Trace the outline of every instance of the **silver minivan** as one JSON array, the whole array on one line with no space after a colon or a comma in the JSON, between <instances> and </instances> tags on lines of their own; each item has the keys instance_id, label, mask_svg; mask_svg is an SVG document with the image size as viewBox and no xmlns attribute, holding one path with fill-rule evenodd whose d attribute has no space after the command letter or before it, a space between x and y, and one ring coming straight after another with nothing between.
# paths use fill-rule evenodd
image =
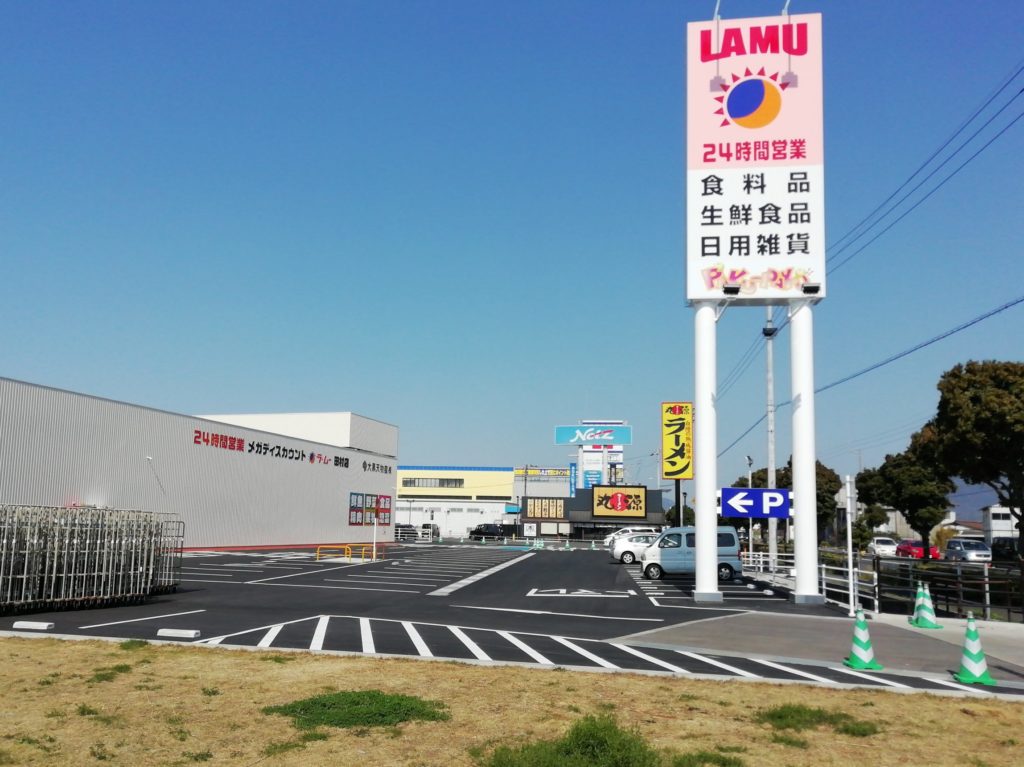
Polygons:
<instances>
[{"instance_id":1,"label":"silver minivan","mask_svg":"<svg viewBox=\"0 0 1024 767\"><path fill-rule=\"evenodd\" d=\"M695 572L696 562L695 539L695 527L682 527L666 528L651 545L641 553L641 569L646 578L654 580L660 579L665 574L686 574ZM730 580L743 569L739 555L739 541L734 527L720 525L717 529L718 561L718 580Z\"/></svg>"}]
</instances>

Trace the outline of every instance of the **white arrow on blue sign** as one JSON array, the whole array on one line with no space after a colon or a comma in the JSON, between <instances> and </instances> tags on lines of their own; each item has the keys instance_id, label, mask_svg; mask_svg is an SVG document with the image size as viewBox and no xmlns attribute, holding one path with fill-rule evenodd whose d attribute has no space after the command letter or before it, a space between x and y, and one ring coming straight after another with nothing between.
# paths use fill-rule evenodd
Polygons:
<instances>
[{"instance_id":1,"label":"white arrow on blue sign","mask_svg":"<svg viewBox=\"0 0 1024 767\"><path fill-rule=\"evenodd\" d=\"M744 518L790 518L790 506L789 491L785 489L780 490L759 488L721 488L721 513L723 517Z\"/></svg>"}]
</instances>

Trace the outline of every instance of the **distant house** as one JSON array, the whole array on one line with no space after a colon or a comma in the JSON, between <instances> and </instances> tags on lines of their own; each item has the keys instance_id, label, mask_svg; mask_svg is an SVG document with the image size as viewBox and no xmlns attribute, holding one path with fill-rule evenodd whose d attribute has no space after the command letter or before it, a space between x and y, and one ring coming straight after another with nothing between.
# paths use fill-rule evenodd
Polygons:
<instances>
[{"instance_id":1,"label":"distant house","mask_svg":"<svg viewBox=\"0 0 1024 767\"><path fill-rule=\"evenodd\" d=\"M982 515L981 530L986 542L991 543L992 539L998 537L1016 537L1018 533L1016 522L1009 508L999 505L991 505L982 508Z\"/></svg>"}]
</instances>

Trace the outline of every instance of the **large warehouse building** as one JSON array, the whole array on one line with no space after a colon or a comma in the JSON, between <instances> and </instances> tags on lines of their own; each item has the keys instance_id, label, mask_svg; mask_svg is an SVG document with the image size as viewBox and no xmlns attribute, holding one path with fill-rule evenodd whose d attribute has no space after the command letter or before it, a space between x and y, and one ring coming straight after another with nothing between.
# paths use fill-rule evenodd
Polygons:
<instances>
[{"instance_id":1,"label":"large warehouse building","mask_svg":"<svg viewBox=\"0 0 1024 767\"><path fill-rule=\"evenodd\" d=\"M182 415L41 386L0 378L0 504L55 506L91 506L177 513L185 523L185 547L289 546L362 541L392 537L393 501L396 493L398 430L395 426L350 413L195 416Z\"/></svg>"}]
</instances>

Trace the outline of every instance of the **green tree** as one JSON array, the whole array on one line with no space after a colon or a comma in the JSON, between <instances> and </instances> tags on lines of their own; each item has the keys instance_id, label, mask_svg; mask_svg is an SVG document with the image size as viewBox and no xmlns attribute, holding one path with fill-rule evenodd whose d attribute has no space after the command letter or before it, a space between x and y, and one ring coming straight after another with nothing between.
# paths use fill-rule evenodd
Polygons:
<instances>
[{"instance_id":1,"label":"green tree","mask_svg":"<svg viewBox=\"0 0 1024 767\"><path fill-rule=\"evenodd\" d=\"M858 495L864 503L886 505L899 510L924 543L924 558L928 558L931 529L942 520L951 504L947 496L956 488L948 476L934 461L928 459L928 450L921 447L921 435L915 434L906 452L887 456L879 469L862 471L858 476Z\"/></svg>"},{"instance_id":2,"label":"green tree","mask_svg":"<svg viewBox=\"0 0 1024 767\"><path fill-rule=\"evenodd\" d=\"M971 361L957 366L942 375L938 384L940 398L936 415L925 430L929 448L947 472L972 484L985 484L995 492L1000 504L1008 508L1015 519L1018 532L1018 553L1024 556L1024 525L1021 518L1024 505L1024 362Z\"/></svg>"}]
</instances>

